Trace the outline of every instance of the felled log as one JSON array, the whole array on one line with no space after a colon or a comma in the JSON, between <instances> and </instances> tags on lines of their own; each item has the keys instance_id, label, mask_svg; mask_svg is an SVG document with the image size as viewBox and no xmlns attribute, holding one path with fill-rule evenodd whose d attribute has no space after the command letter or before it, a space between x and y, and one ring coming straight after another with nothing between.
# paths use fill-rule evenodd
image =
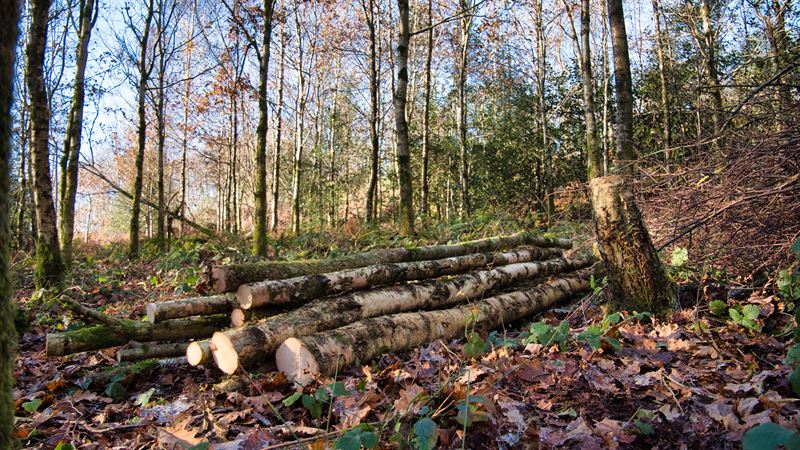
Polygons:
<instances>
[{"instance_id":1,"label":"felled log","mask_svg":"<svg viewBox=\"0 0 800 450\"><path fill-rule=\"evenodd\" d=\"M273 307L246 309L236 307L231 313L231 327L240 327L248 323L253 323L266 318L273 317L285 312L285 309L280 309Z\"/></svg>"},{"instance_id":2,"label":"felled log","mask_svg":"<svg viewBox=\"0 0 800 450\"><path fill-rule=\"evenodd\" d=\"M213 344L208 340L201 341L196 341L189 344L186 350L186 355L187 361L191 366L205 365L212 361L212 348Z\"/></svg>"},{"instance_id":3,"label":"felled log","mask_svg":"<svg viewBox=\"0 0 800 450\"><path fill-rule=\"evenodd\" d=\"M175 341L210 337L215 331L228 327L230 320L229 315L212 315L192 318L176 319L160 322L155 324L131 320L116 320L117 325L99 325L61 333L49 333L46 337L46 356L62 356L74 353L96 350L124 345L131 341L145 342L152 341Z\"/></svg>"},{"instance_id":4,"label":"felled log","mask_svg":"<svg viewBox=\"0 0 800 450\"><path fill-rule=\"evenodd\" d=\"M367 319L325 332L287 339L276 351L276 362L278 369L297 384L307 385L320 375L333 375L335 370L352 364L356 361L367 361L383 353L400 351L438 339L449 339L464 334L468 321L481 329L490 329L521 319L589 288L589 269L545 283L529 290L513 292L442 310L403 313Z\"/></svg>"},{"instance_id":5,"label":"felled log","mask_svg":"<svg viewBox=\"0 0 800 450\"><path fill-rule=\"evenodd\" d=\"M583 268L592 263L590 259L572 259L561 258L546 261L521 263L472 272L446 281L429 280L415 284L402 285L354 293L330 299L321 299L273 319L268 319L255 325L213 334L210 347L215 363L223 372L231 374L240 366L247 368L262 362L275 351L284 340L295 337L335 328L363 319L405 311L448 307L458 303L480 298L492 289L509 286L517 281L542 277Z\"/></svg>"},{"instance_id":6,"label":"felled log","mask_svg":"<svg viewBox=\"0 0 800 450\"><path fill-rule=\"evenodd\" d=\"M337 294L403 281L418 280L463 273L490 265L501 265L547 259L561 256L561 251L557 249L534 247L499 253L479 253L441 259L403 263L378 264L355 269L303 276L280 280L268 280L256 283L240 285L235 296L241 309L269 305L296 304L305 302L328 295Z\"/></svg>"},{"instance_id":7,"label":"felled log","mask_svg":"<svg viewBox=\"0 0 800 450\"><path fill-rule=\"evenodd\" d=\"M148 319L151 323L157 323L165 320L195 316L230 313L232 311L235 298L232 294L219 295L200 297L196 297L170 301L150 303L146 305L146 312Z\"/></svg>"},{"instance_id":8,"label":"felled log","mask_svg":"<svg viewBox=\"0 0 800 450\"><path fill-rule=\"evenodd\" d=\"M325 273L362 267L370 265L439 259L475 253L491 252L526 245L541 247L571 249L571 241L563 239L546 238L527 232L506 236L477 240L454 244L426 246L408 249L404 248L382 249L334 258L319 260L262 262L258 263L244 263L212 267L207 275L212 289L218 293L235 291L242 284L257 282L269 279L277 280L318 273Z\"/></svg>"},{"instance_id":9,"label":"felled log","mask_svg":"<svg viewBox=\"0 0 800 450\"><path fill-rule=\"evenodd\" d=\"M130 342L127 346L118 350L117 355L118 362L126 362L137 361L154 358L168 358L181 357L185 356L188 342L166 343Z\"/></svg>"}]
</instances>

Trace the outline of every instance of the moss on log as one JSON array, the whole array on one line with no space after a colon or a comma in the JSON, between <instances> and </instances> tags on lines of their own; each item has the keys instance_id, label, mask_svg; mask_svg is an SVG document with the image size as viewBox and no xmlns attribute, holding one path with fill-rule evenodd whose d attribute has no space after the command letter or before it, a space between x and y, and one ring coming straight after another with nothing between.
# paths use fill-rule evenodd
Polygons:
<instances>
[{"instance_id":1,"label":"moss on log","mask_svg":"<svg viewBox=\"0 0 800 450\"><path fill-rule=\"evenodd\" d=\"M439 259L475 253L491 252L526 245L541 247L571 249L571 241L565 239L547 238L527 232L502 237L496 237L459 243L408 248L381 249L329 259L296 261L285 261L235 264L212 267L207 275L212 289L218 293L234 291L243 284L257 282L269 279L277 280L318 273L325 273L362 267L370 265Z\"/></svg>"},{"instance_id":2,"label":"moss on log","mask_svg":"<svg viewBox=\"0 0 800 450\"><path fill-rule=\"evenodd\" d=\"M544 283L532 289L505 294L442 310L402 313L366 319L325 332L287 339L276 352L276 362L278 369L290 379L301 385L306 385L321 375L333 375L335 370L359 361L367 361L383 353L401 351L424 344L436 339L448 339L464 335L469 322L479 329L491 329L523 318L588 289L590 271L584 270L572 275Z\"/></svg>"},{"instance_id":3,"label":"moss on log","mask_svg":"<svg viewBox=\"0 0 800 450\"><path fill-rule=\"evenodd\" d=\"M117 356L117 361L123 362L139 361L154 358L166 358L181 357L185 355L189 342L163 343L137 342L130 342L126 347L118 349Z\"/></svg>"},{"instance_id":4,"label":"moss on log","mask_svg":"<svg viewBox=\"0 0 800 450\"><path fill-rule=\"evenodd\" d=\"M46 356L62 356L74 353L96 350L124 345L131 341L145 342L150 341L163 341L184 340L209 337L215 332L228 326L230 322L229 315L214 315L194 318L177 319L165 321L155 324L130 320L119 320L119 326L98 325L77 330L60 333L51 333L46 335Z\"/></svg>"}]
</instances>

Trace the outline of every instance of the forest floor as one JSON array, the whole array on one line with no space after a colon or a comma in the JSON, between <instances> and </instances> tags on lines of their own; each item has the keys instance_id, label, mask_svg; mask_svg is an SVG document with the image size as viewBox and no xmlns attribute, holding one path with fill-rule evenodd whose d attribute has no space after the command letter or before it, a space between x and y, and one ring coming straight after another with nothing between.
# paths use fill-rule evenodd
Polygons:
<instances>
[{"instance_id":1,"label":"forest floor","mask_svg":"<svg viewBox=\"0 0 800 450\"><path fill-rule=\"evenodd\" d=\"M327 382L305 388L303 395L271 367L237 377L238 391L221 392L213 387L225 378L217 370L140 364L126 375L98 385L86 384L86 375L117 367L114 349L60 358L44 356L44 333L83 325L30 287L29 270L19 269L17 299L31 323L21 336L16 375L17 430L25 448L90 449L191 448L195 449L338 448L435 448L740 448L743 434L757 424L773 422L792 428L800 407L788 379L792 369L784 363L794 325L790 304L770 289L727 288L728 281L693 272L682 264L672 269L683 285L683 309L665 321L628 313L607 315L593 294L494 332L446 342L438 341L402 354L387 354L360 367L349 367ZM212 254L234 254L236 249L182 241L168 255L128 262L117 247L82 249L70 281L84 290L88 305L118 317L141 319L146 302L192 295L198 279L200 261ZM353 233L348 243L318 234L274 244L282 255L305 258L355 250L350 245L397 246L406 242L386 242L392 234L378 231ZM444 237L440 231L427 239L461 239L514 231L494 226ZM565 227L562 231L585 236L586 228ZM19 254L16 263L22 268L28 264Z\"/></svg>"}]
</instances>

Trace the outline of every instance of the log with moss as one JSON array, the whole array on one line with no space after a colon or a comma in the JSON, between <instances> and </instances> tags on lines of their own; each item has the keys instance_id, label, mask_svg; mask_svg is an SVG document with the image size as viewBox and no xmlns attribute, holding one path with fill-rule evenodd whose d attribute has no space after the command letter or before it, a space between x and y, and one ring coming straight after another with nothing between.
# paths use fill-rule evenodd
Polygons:
<instances>
[{"instance_id":1,"label":"log with moss","mask_svg":"<svg viewBox=\"0 0 800 450\"><path fill-rule=\"evenodd\" d=\"M240 327L249 323L251 324L267 318L275 317L284 313L288 310L275 307L266 307L247 309L237 308L233 309L230 316L231 318L231 327Z\"/></svg>"},{"instance_id":2,"label":"log with moss","mask_svg":"<svg viewBox=\"0 0 800 450\"><path fill-rule=\"evenodd\" d=\"M123 362L139 361L154 358L166 358L183 357L189 344L188 342L163 343L155 342L136 342L134 341L117 351L117 361Z\"/></svg>"},{"instance_id":3,"label":"log with moss","mask_svg":"<svg viewBox=\"0 0 800 450\"><path fill-rule=\"evenodd\" d=\"M197 297L161 302L150 303L146 305L146 314L150 323L157 323L165 320L197 316L229 313L232 311L235 299L235 296L231 294L223 294L213 296Z\"/></svg>"},{"instance_id":4,"label":"log with moss","mask_svg":"<svg viewBox=\"0 0 800 450\"><path fill-rule=\"evenodd\" d=\"M269 279L277 280L318 273L324 273L357 268L376 264L431 260L476 253L492 252L527 245L548 248L558 248L567 249L571 248L571 241L565 239L547 238L528 232L522 232L510 236L489 238L453 244L405 248L381 249L329 259L296 261L280 261L224 265L211 267L207 274L208 284L215 292L219 293L235 291L240 285Z\"/></svg>"},{"instance_id":5,"label":"log with moss","mask_svg":"<svg viewBox=\"0 0 800 450\"><path fill-rule=\"evenodd\" d=\"M487 330L518 320L542 310L557 302L563 301L589 288L590 270L585 270L540 285L528 290L499 295L449 309L403 313L367 319L325 332L287 339L276 351L276 362L278 369L298 384L305 386L321 375L332 376L336 370L359 361L367 361L384 353L401 351L439 339L449 339L464 335L467 330L473 328Z\"/></svg>"},{"instance_id":6,"label":"log with moss","mask_svg":"<svg viewBox=\"0 0 800 450\"><path fill-rule=\"evenodd\" d=\"M285 339L335 328L363 319L405 311L448 307L470 300L479 299L491 290L510 286L516 282L543 277L587 267L593 261L583 258L573 259L560 258L546 261L521 263L472 272L446 281L428 280L419 283L402 285L355 293L328 299L320 299L276 318L238 329L214 333L210 344L198 344L195 358L189 357L189 361L200 360L200 347L209 348L217 366L225 373L231 374L239 367L248 368L266 360Z\"/></svg>"},{"instance_id":7,"label":"log with moss","mask_svg":"<svg viewBox=\"0 0 800 450\"><path fill-rule=\"evenodd\" d=\"M419 280L463 273L491 265L499 266L516 263L547 259L561 256L561 249L530 247L507 252L479 253L441 259L403 263L393 263L372 265L356 269L338 271L329 273L308 275L281 280L269 280L240 286L235 296L242 310L267 305L298 304L329 295L338 294L404 281Z\"/></svg>"},{"instance_id":8,"label":"log with moss","mask_svg":"<svg viewBox=\"0 0 800 450\"><path fill-rule=\"evenodd\" d=\"M132 341L144 342L155 341L172 341L205 338L217 331L226 328L230 322L230 315L213 315L200 317L169 320L154 324L140 321L115 319L113 326L108 324L98 325L67 332L46 334L46 356L62 356L80 352L96 350L124 345Z\"/></svg>"}]
</instances>

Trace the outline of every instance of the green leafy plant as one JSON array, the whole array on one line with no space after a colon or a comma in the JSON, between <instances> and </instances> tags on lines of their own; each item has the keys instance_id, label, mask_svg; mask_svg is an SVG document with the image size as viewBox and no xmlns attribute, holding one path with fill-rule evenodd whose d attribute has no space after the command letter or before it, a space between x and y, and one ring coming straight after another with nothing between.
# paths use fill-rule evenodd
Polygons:
<instances>
[{"instance_id":1,"label":"green leafy plant","mask_svg":"<svg viewBox=\"0 0 800 450\"><path fill-rule=\"evenodd\" d=\"M33 399L33 400L26 402L22 403L22 406L24 410L30 413L34 413L37 412L42 403L42 399Z\"/></svg>"},{"instance_id":2,"label":"green leafy plant","mask_svg":"<svg viewBox=\"0 0 800 450\"><path fill-rule=\"evenodd\" d=\"M377 433L373 432L369 426L364 423L349 430L337 440L334 448L338 450L360 450L361 448L368 449L377 448L379 439Z\"/></svg>"},{"instance_id":3,"label":"green leafy plant","mask_svg":"<svg viewBox=\"0 0 800 450\"><path fill-rule=\"evenodd\" d=\"M315 419L319 419L322 415L323 409L323 405L333 401L337 397L344 397L349 396L343 382L335 382L322 386L318 386L313 394L305 394L301 392L296 392L282 401L283 405L288 407L294 405L299 399L303 406L311 415Z\"/></svg>"},{"instance_id":4,"label":"green leafy plant","mask_svg":"<svg viewBox=\"0 0 800 450\"><path fill-rule=\"evenodd\" d=\"M552 344L557 343L561 351L566 351L567 347L567 340L569 336L569 322L564 319L558 326L554 327L544 322L536 322L531 324L528 336L522 340L524 344L542 344L545 349Z\"/></svg>"},{"instance_id":5,"label":"green leafy plant","mask_svg":"<svg viewBox=\"0 0 800 450\"><path fill-rule=\"evenodd\" d=\"M590 287L595 295L599 295L605 287L607 283L607 277L603 277L602 280L596 280L593 274L590 277Z\"/></svg>"},{"instance_id":6,"label":"green leafy plant","mask_svg":"<svg viewBox=\"0 0 800 450\"><path fill-rule=\"evenodd\" d=\"M758 323L758 318L761 312L759 305L749 304L744 306L740 311L737 307L733 307L727 310L731 319L735 324L754 331L761 331L761 324Z\"/></svg>"},{"instance_id":7,"label":"green leafy plant","mask_svg":"<svg viewBox=\"0 0 800 450\"><path fill-rule=\"evenodd\" d=\"M589 326L582 332L577 335L576 339L587 343L595 351L601 348L604 342L615 350L621 349L621 343L609 333L611 329L622 321L622 316L618 313L614 313L604 318L600 324L593 324Z\"/></svg>"},{"instance_id":8,"label":"green leafy plant","mask_svg":"<svg viewBox=\"0 0 800 450\"><path fill-rule=\"evenodd\" d=\"M488 412L492 406L485 397L478 395L467 395L463 400L459 400L456 405L457 415L456 413L455 421L464 426L465 428L479 422L485 422L489 420Z\"/></svg>"},{"instance_id":9,"label":"green leafy plant","mask_svg":"<svg viewBox=\"0 0 800 450\"><path fill-rule=\"evenodd\" d=\"M743 450L776 450L779 446L783 446L786 450L796 450L800 449L800 434L775 423L763 423L747 431L743 438Z\"/></svg>"},{"instance_id":10,"label":"green leafy plant","mask_svg":"<svg viewBox=\"0 0 800 450\"><path fill-rule=\"evenodd\" d=\"M709 308L712 314L719 316L724 316L728 309L727 303L720 300L714 300L709 303Z\"/></svg>"},{"instance_id":11,"label":"green leafy plant","mask_svg":"<svg viewBox=\"0 0 800 450\"><path fill-rule=\"evenodd\" d=\"M686 280L695 271L688 264L689 258L688 249L683 247L675 247L671 253L670 262L670 274L674 280Z\"/></svg>"},{"instance_id":12,"label":"green leafy plant","mask_svg":"<svg viewBox=\"0 0 800 450\"><path fill-rule=\"evenodd\" d=\"M438 426L435 421L428 417L423 417L416 422L412 427L412 442L418 450L432 450L436 444L438 437Z\"/></svg>"},{"instance_id":13,"label":"green leafy plant","mask_svg":"<svg viewBox=\"0 0 800 450\"><path fill-rule=\"evenodd\" d=\"M481 338L479 334L475 332L470 332L467 337L467 341L464 346L463 351L465 357L469 359L484 354L486 350L486 342Z\"/></svg>"}]
</instances>

